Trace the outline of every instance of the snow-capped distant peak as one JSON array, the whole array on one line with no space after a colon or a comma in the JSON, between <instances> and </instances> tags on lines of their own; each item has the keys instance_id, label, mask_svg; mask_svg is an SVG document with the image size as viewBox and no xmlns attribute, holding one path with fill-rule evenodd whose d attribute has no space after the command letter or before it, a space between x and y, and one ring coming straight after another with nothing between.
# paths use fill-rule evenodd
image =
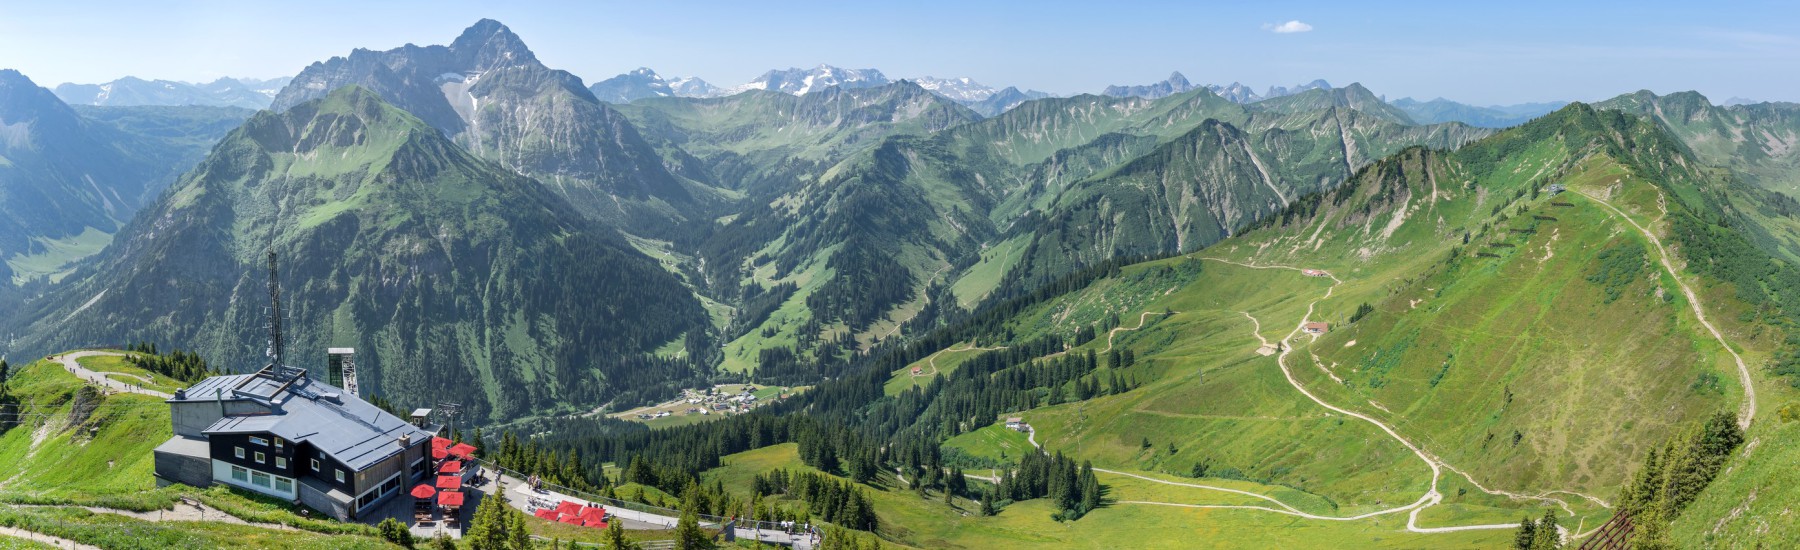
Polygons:
<instances>
[{"instance_id":1,"label":"snow-capped distant peak","mask_svg":"<svg viewBox=\"0 0 1800 550\"><path fill-rule=\"evenodd\" d=\"M930 76L927 76L911 80L926 90L951 100L964 102L985 100L998 92L994 89L978 83L966 77L947 79L942 79Z\"/></svg>"},{"instance_id":2,"label":"snow-capped distant peak","mask_svg":"<svg viewBox=\"0 0 1800 550\"><path fill-rule=\"evenodd\" d=\"M729 89L725 95L729 95L751 90L768 90L800 95L833 86L850 87L873 87L888 84L889 80L880 71L873 69L846 69L822 64L812 69L791 68L784 70L772 70L748 83Z\"/></svg>"}]
</instances>

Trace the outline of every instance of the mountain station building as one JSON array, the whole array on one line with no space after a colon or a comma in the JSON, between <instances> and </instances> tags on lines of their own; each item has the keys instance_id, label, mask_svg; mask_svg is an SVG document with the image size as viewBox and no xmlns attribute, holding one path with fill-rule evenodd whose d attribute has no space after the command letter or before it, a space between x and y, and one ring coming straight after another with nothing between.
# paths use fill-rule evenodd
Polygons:
<instances>
[{"instance_id":1,"label":"mountain station building","mask_svg":"<svg viewBox=\"0 0 1800 550\"><path fill-rule=\"evenodd\" d=\"M339 388L310 378L304 369L272 365L253 373L211 377L177 392L169 400L174 436L153 451L157 486L179 483L199 487L220 483L310 507L340 520L356 519L359 511L372 509L432 474L431 440L440 428L424 425L421 418L409 423Z\"/></svg>"}]
</instances>

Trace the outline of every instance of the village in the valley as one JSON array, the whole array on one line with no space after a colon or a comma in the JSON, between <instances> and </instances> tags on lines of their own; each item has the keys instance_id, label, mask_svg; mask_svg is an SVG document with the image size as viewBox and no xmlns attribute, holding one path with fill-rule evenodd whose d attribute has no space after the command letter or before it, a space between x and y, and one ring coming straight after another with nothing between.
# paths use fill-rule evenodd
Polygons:
<instances>
[{"instance_id":1,"label":"village in the valley","mask_svg":"<svg viewBox=\"0 0 1800 550\"><path fill-rule=\"evenodd\" d=\"M705 389L683 389L679 397L660 403L611 414L615 418L643 422L657 427L688 424L725 416L746 413L756 408L788 398L808 388L802 387L764 386L755 384L719 384Z\"/></svg>"}]
</instances>

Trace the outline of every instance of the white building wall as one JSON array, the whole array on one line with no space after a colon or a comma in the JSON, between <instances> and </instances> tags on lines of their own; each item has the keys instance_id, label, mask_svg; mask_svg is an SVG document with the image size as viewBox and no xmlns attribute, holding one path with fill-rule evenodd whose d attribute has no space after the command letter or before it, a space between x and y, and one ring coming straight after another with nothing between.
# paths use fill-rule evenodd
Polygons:
<instances>
[{"instance_id":1,"label":"white building wall","mask_svg":"<svg viewBox=\"0 0 1800 550\"><path fill-rule=\"evenodd\" d=\"M213 481L218 482L291 501L298 500L298 490L297 482L291 478L269 474L269 487L258 486L254 481L257 470L245 468L245 478L242 482L231 477L234 465L215 459L212 462ZM284 492L276 488L281 484L276 480L286 480L288 490Z\"/></svg>"}]
</instances>

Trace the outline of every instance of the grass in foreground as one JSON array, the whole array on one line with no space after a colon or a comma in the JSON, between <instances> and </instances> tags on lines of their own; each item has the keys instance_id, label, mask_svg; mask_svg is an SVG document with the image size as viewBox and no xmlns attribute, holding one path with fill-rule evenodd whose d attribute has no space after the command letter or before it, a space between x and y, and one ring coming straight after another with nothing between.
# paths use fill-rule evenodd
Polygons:
<instances>
[{"instance_id":1,"label":"grass in foreground","mask_svg":"<svg viewBox=\"0 0 1800 550\"><path fill-rule=\"evenodd\" d=\"M112 514L98 514L79 508L40 508L36 509L0 509L0 525L51 535L112 550L188 548L328 549L332 550L385 549L393 546L377 539L360 536L331 535L268 529L242 525L212 522L149 522Z\"/></svg>"}]
</instances>

